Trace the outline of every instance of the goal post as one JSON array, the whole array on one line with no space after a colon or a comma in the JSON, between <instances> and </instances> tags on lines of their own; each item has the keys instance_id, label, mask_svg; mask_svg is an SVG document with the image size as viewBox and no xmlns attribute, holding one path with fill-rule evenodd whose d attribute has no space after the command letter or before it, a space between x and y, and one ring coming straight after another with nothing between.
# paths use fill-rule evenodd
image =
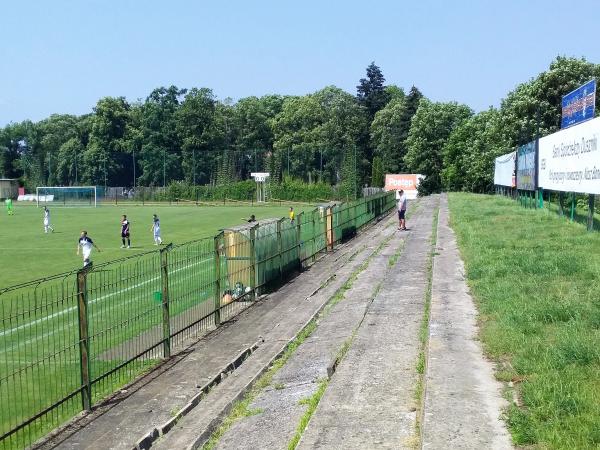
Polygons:
<instances>
[{"instance_id":1,"label":"goal post","mask_svg":"<svg viewBox=\"0 0 600 450\"><path fill-rule=\"evenodd\" d=\"M54 205L55 206L82 206L97 207L99 204L99 191L97 186L71 186L65 187L42 186L36 188L36 199L38 207Z\"/></svg>"}]
</instances>

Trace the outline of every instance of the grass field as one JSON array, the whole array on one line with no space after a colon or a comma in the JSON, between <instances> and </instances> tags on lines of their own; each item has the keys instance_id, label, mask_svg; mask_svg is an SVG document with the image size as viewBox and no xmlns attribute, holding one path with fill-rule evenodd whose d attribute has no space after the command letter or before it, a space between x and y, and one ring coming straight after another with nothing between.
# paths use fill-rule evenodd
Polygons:
<instances>
[{"instance_id":1,"label":"grass field","mask_svg":"<svg viewBox=\"0 0 600 450\"><path fill-rule=\"evenodd\" d=\"M162 238L165 243L179 243L215 235L220 228L241 224L243 218L254 214L258 219L274 217L286 217L289 208L285 206L153 206L107 205L96 208L76 208L60 207L50 208L54 233L44 234L42 219L42 210L34 206L16 204L14 216L8 216L4 210L0 211L0 288L81 267L81 257L76 256L76 246L80 231L85 228L102 251L93 251L93 260L96 264L118 258L128 254L154 249L151 227L153 213L160 217ZM120 217L126 213L131 223L132 249L120 249ZM295 210L300 211L301 206L295 206ZM306 206L306 210L314 208Z\"/></svg>"},{"instance_id":2,"label":"grass field","mask_svg":"<svg viewBox=\"0 0 600 450\"><path fill-rule=\"evenodd\" d=\"M507 410L508 423L515 443L536 448L569 449L596 449L600 447L600 234L587 232L582 224L570 223L547 210L527 210L508 198L465 194L450 194L451 223L456 233L466 266L468 281L479 307L482 339L487 353L498 362L497 378L507 383L507 397L512 400L515 393L519 401Z\"/></svg>"}]
</instances>

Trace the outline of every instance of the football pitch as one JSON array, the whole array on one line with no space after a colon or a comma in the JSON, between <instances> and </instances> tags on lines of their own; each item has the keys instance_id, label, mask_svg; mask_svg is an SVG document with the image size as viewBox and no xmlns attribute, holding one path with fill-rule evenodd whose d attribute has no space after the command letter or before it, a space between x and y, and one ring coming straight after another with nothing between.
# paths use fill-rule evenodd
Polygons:
<instances>
[{"instance_id":1,"label":"football pitch","mask_svg":"<svg viewBox=\"0 0 600 450\"><path fill-rule=\"evenodd\" d=\"M151 227L153 213L160 217L163 243L181 243L215 235L219 229L240 224L253 213L257 219L286 217L289 207L284 205L262 206L156 206L104 205L97 208L83 207L50 207L52 224L55 233L44 234L42 209L29 205L17 205L14 216L8 216L5 210L0 211L0 289L39 278L72 270L82 266L82 257L75 254L80 231L85 229L102 252L93 251L92 260L96 264L130 255L155 249ZM121 249L120 222L121 214L126 214L131 224L132 249ZM306 211L314 208L306 206Z\"/></svg>"}]
</instances>

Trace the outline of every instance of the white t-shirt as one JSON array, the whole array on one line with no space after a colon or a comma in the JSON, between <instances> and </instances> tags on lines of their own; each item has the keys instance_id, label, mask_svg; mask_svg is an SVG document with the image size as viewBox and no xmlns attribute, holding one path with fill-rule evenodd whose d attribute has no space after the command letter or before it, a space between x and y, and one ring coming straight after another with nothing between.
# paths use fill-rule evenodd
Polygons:
<instances>
[{"instance_id":1,"label":"white t-shirt","mask_svg":"<svg viewBox=\"0 0 600 450\"><path fill-rule=\"evenodd\" d=\"M45 210L44 213L44 223L47 224L50 222L50 214L49 210Z\"/></svg>"},{"instance_id":2,"label":"white t-shirt","mask_svg":"<svg viewBox=\"0 0 600 450\"><path fill-rule=\"evenodd\" d=\"M87 237L81 237L78 242L82 249L82 251L84 258L85 259L90 256L92 250L93 244L93 243L92 239L86 236Z\"/></svg>"},{"instance_id":3,"label":"white t-shirt","mask_svg":"<svg viewBox=\"0 0 600 450\"><path fill-rule=\"evenodd\" d=\"M407 207L407 199L405 194L403 194L399 197L397 205L399 211L405 211Z\"/></svg>"}]
</instances>

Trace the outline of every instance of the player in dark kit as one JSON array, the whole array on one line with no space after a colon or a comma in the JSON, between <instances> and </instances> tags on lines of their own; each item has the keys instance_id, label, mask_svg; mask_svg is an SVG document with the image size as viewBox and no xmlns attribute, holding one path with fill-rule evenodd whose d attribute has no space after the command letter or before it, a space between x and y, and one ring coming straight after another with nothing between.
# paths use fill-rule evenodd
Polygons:
<instances>
[{"instance_id":1,"label":"player in dark kit","mask_svg":"<svg viewBox=\"0 0 600 450\"><path fill-rule=\"evenodd\" d=\"M122 215L121 226L121 232L122 244L121 248L125 248L125 244L127 239L127 248L131 248L130 235L130 223L128 220L126 215Z\"/></svg>"}]
</instances>

